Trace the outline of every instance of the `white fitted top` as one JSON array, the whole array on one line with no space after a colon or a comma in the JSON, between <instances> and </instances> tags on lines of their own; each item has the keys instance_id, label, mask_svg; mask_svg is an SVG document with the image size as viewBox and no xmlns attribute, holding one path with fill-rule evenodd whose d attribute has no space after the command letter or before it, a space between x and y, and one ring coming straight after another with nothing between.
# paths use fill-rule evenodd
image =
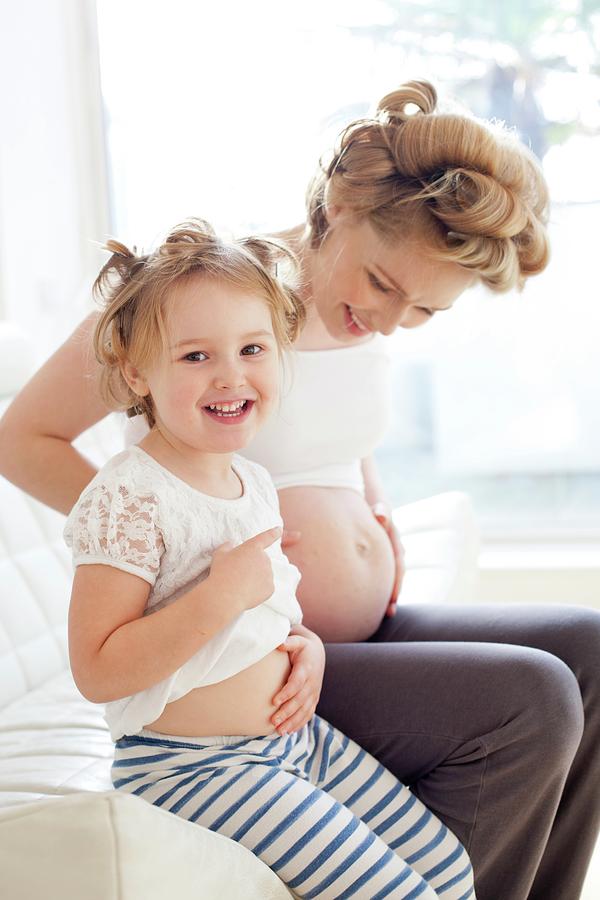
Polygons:
<instances>
[{"instance_id":1,"label":"white fitted top","mask_svg":"<svg viewBox=\"0 0 600 900\"><path fill-rule=\"evenodd\" d=\"M243 495L235 500L213 497L200 492L173 474L135 444L109 461L87 486L67 519L63 536L72 549L74 566L101 563L143 577L151 586L144 616L174 601L207 576L214 549L227 541L238 544L267 529L282 525L276 492L267 472L260 466L235 454L232 465L243 486ZM125 734L133 734L159 717L168 702L179 699L194 688L222 681L259 661L287 638L291 624L301 623L302 612L294 594L301 574L284 556L279 540L266 549L273 566L275 590L269 598L256 608L245 611L203 646L180 669L156 685L125 698L105 704L105 715L114 741Z\"/></svg>"},{"instance_id":2,"label":"white fitted top","mask_svg":"<svg viewBox=\"0 0 600 900\"><path fill-rule=\"evenodd\" d=\"M291 356L291 385L283 391L279 407L242 452L245 457L256 461L267 468L277 488L306 485L348 487L364 492L361 460L371 454L386 432L391 404L390 358L385 338L378 334L369 341L336 349L295 351Z\"/></svg>"},{"instance_id":3,"label":"white fitted top","mask_svg":"<svg viewBox=\"0 0 600 900\"><path fill-rule=\"evenodd\" d=\"M268 470L277 488L300 486L349 487L364 493L361 460L371 454L385 435L389 421L391 406L391 360L386 337L376 333L369 341L350 345L336 349L291 351L286 357L289 385L284 387L278 409L270 417L247 447L240 451L243 456L257 462ZM148 431L143 415L126 421L126 441L139 440Z\"/></svg>"}]
</instances>

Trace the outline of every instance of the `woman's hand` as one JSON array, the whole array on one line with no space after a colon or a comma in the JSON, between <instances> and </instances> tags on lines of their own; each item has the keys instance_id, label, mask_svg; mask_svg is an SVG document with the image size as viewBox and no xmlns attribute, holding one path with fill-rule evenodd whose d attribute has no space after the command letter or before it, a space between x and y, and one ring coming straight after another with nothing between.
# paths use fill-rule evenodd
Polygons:
<instances>
[{"instance_id":1,"label":"woman's hand","mask_svg":"<svg viewBox=\"0 0 600 900\"><path fill-rule=\"evenodd\" d=\"M287 639L276 649L288 653L292 667L288 680L282 689L275 695L273 702L278 708L271 719L279 734L288 734L302 728L314 714L320 695L325 665L325 652L323 644L318 636L301 625L293 627Z\"/></svg>"},{"instance_id":2,"label":"woman's hand","mask_svg":"<svg viewBox=\"0 0 600 900\"><path fill-rule=\"evenodd\" d=\"M390 540L395 560L395 578L389 603L386 612L386 616L393 617L396 611L398 598L405 570L404 561L404 548L401 542L399 533L394 524L392 517L392 511L390 506L382 501L378 501L370 507L376 519L386 532Z\"/></svg>"}]
</instances>

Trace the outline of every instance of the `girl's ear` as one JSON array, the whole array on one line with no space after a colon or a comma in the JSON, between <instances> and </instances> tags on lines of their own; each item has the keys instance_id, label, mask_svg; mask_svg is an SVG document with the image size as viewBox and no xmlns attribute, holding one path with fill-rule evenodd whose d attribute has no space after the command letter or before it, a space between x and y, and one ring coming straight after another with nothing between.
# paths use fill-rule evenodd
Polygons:
<instances>
[{"instance_id":1,"label":"girl's ear","mask_svg":"<svg viewBox=\"0 0 600 900\"><path fill-rule=\"evenodd\" d=\"M149 387L147 382L137 368L130 361L125 361L120 368L124 379L133 392L139 397L143 397L149 395Z\"/></svg>"}]
</instances>

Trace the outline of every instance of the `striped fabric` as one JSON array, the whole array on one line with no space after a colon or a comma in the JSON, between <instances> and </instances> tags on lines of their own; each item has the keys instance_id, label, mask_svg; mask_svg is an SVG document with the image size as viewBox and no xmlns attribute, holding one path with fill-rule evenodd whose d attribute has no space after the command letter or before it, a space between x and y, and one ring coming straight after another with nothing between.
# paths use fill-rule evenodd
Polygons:
<instances>
[{"instance_id":1,"label":"striped fabric","mask_svg":"<svg viewBox=\"0 0 600 900\"><path fill-rule=\"evenodd\" d=\"M116 789L136 794L156 805L242 843L276 872L294 896L302 898L405 898L474 900L473 873L467 854L454 835L403 785L369 754L316 714L300 731L289 735L202 737L198 738L167 736L146 730L117 740L111 778Z\"/></svg>"}]
</instances>

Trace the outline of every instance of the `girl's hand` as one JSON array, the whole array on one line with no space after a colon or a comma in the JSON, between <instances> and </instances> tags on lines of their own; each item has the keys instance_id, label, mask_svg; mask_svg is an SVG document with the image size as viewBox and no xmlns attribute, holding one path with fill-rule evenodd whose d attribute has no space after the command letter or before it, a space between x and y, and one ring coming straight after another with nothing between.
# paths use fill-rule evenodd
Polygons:
<instances>
[{"instance_id":1,"label":"girl's hand","mask_svg":"<svg viewBox=\"0 0 600 900\"><path fill-rule=\"evenodd\" d=\"M274 698L273 702L278 708L271 719L279 734L288 734L302 728L314 714L320 695L325 665L325 652L323 644L319 637L302 626L295 626L296 633L291 633L285 641L276 649L289 654L292 668L287 682Z\"/></svg>"},{"instance_id":2,"label":"girl's hand","mask_svg":"<svg viewBox=\"0 0 600 900\"><path fill-rule=\"evenodd\" d=\"M391 509L388 504L378 500L371 508L376 519L386 532L390 540L395 560L396 571L395 578L389 603L386 612L386 616L393 617L396 611L398 598L405 570L404 561L404 549L400 539L400 535L393 522Z\"/></svg>"},{"instance_id":3,"label":"girl's hand","mask_svg":"<svg viewBox=\"0 0 600 900\"><path fill-rule=\"evenodd\" d=\"M272 565L266 549L281 537L282 528L278 526L260 533L234 547L230 542L226 542L215 550L211 562L210 571L207 581L210 585L218 602L234 605L239 612L254 608L269 598L274 590L274 585Z\"/></svg>"},{"instance_id":4,"label":"girl's hand","mask_svg":"<svg viewBox=\"0 0 600 900\"><path fill-rule=\"evenodd\" d=\"M295 545L300 540L301 536L301 531L296 531L288 530L284 528L282 535L281 544L282 549L285 550L285 548Z\"/></svg>"}]
</instances>

